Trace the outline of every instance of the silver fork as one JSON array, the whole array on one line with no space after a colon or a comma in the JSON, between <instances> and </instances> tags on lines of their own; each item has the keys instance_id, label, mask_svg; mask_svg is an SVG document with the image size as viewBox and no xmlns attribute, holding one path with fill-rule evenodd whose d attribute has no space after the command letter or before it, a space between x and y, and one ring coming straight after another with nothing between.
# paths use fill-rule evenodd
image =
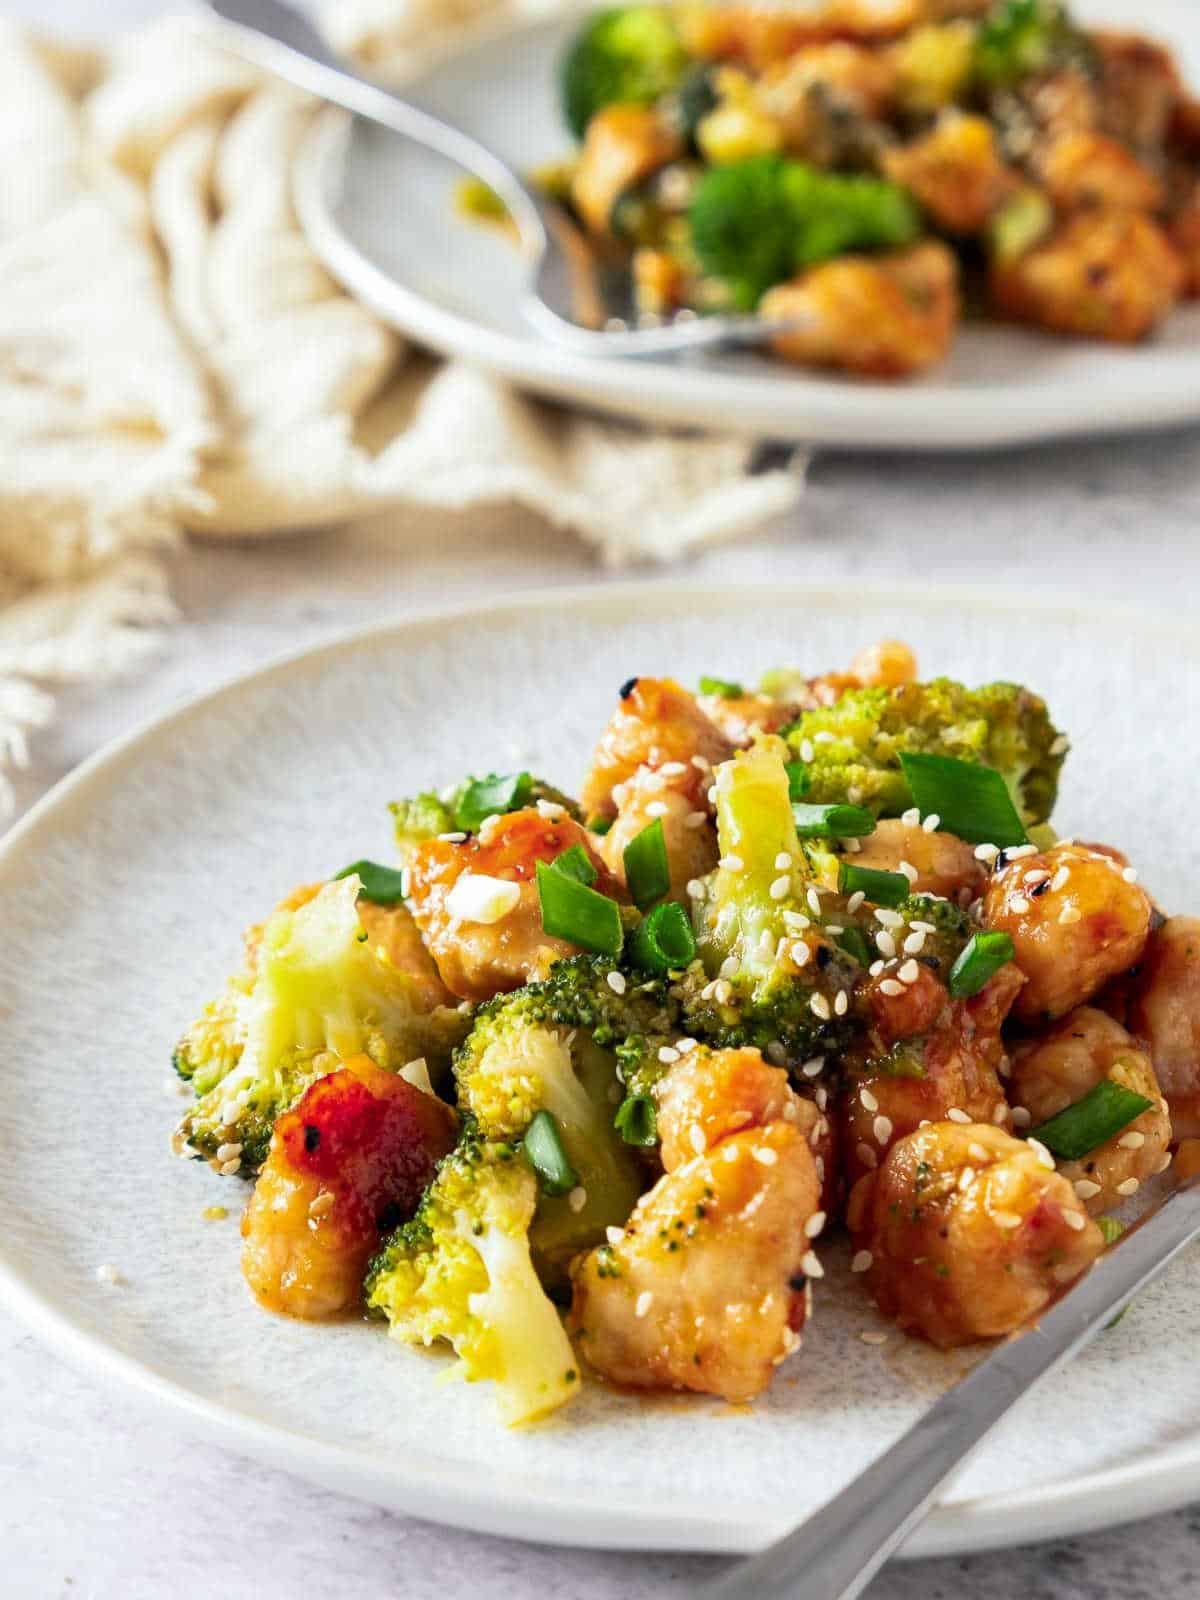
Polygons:
<instances>
[{"instance_id":1,"label":"silver fork","mask_svg":"<svg viewBox=\"0 0 1200 1600\"><path fill-rule=\"evenodd\" d=\"M538 195L501 159L469 135L348 69L332 52L305 15L278 0L202 0L222 24L218 39L242 57L311 93L382 126L443 157L484 182L501 198L515 223L526 262L527 286L522 307L530 323L549 339L585 354L604 356L660 355L723 345L761 344L788 324L748 316L684 314L655 326L629 326L636 321L629 272L590 273L589 298L597 302L596 327L579 321L580 241L561 207Z\"/></svg>"},{"instance_id":2,"label":"silver fork","mask_svg":"<svg viewBox=\"0 0 1200 1600\"><path fill-rule=\"evenodd\" d=\"M1200 1233L1200 1178L1191 1178L1129 1232L1036 1324L996 1349L969 1376L945 1394L900 1440L835 1498L811 1515L801 1527L697 1592L705 1600L853 1600L931 1508L940 1489L1001 1418L1034 1385L1061 1367Z\"/></svg>"}]
</instances>

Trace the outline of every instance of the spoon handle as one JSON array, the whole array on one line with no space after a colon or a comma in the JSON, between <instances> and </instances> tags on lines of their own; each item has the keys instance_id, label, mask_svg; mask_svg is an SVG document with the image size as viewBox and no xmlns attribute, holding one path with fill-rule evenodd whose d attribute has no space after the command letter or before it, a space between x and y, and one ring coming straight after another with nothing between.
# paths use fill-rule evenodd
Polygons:
<instances>
[{"instance_id":1,"label":"spoon handle","mask_svg":"<svg viewBox=\"0 0 1200 1600\"><path fill-rule=\"evenodd\" d=\"M1200 1180L1192 1179L1100 1259L1090 1272L1032 1328L1003 1344L933 1406L893 1447L799 1528L758 1555L739 1563L700 1593L715 1600L853 1600L930 1509L941 1487L982 1441L987 1433L1033 1385L1063 1365L1200 1232Z\"/></svg>"}]
</instances>

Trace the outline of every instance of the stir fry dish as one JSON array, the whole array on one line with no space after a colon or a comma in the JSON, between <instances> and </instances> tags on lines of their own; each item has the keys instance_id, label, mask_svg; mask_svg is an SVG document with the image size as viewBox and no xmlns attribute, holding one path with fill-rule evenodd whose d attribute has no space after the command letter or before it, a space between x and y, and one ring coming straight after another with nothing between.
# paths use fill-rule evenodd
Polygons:
<instances>
[{"instance_id":1,"label":"stir fry dish","mask_svg":"<svg viewBox=\"0 0 1200 1600\"><path fill-rule=\"evenodd\" d=\"M476 776L392 804L397 865L364 860L292 892L246 939L243 966L179 1041L174 1064L195 1095L173 1139L176 1151L253 1185L242 1221L242 1273L264 1308L311 1320L364 1312L404 1345L451 1347L466 1378L491 1380L502 1420L518 1424L555 1410L597 1378L633 1391L686 1390L748 1402L797 1351L827 1269L842 1271L903 1331L944 1349L1009 1334L1039 1315L1120 1233L1113 1211L1170 1162L1174 1143L1200 1133L1200 919L1163 913L1114 845L1060 837L1049 823L1068 743L1038 695L1019 685L920 681L908 647L890 641L864 650L846 672L770 671L756 689L709 677L693 693L668 678L632 677L622 685L576 797L524 771ZM834 1235L849 1235L849 1250L821 1259Z\"/></svg>"},{"instance_id":2,"label":"stir fry dish","mask_svg":"<svg viewBox=\"0 0 1200 1600\"><path fill-rule=\"evenodd\" d=\"M777 355L800 364L878 377L918 375L946 357L963 314L976 313L1071 337L1133 342L1153 332L1182 297L1200 295L1200 100L1190 97L1169 51L1139 34L1080 27L1058 0L817 0L804 7L691 4L619 7L596 14L581 27L561 67L561 105L579 153L544 181L568 207L600 257L629 262L643 321L684 313L745 312L787 324L772 341Z\"/></svg>"}]
</instances>

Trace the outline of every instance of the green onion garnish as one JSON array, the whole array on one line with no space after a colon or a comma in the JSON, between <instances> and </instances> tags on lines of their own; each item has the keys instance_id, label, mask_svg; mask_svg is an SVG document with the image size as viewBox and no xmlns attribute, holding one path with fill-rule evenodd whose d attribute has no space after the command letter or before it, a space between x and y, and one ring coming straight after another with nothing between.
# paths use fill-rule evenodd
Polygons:
<instances>
[{"instance_id":1,"label":"green onion garnish","mask_svg":"<svg viewBox=\"0 0 1200 1600\"><path fill-rule=\"evenodd\" d=\"M709 676L701 676L699 680L699 689L701 694L716 696L729 699L742 697L746 691L740 683Z\"/></svg>"},{"instance_id":2,"label":"green onion garnish","mask_svg":"<svg viewBox=\"0 0 1200 1600\"><path fill-rule=\"evenodd\" d=\"M1107 1077L1080 1100L1031 1131L1027 1137L1036 1138L1056 1156L1066 1160L1079 1160L1112 1138L1131 1122L1151 1107L1152 1101Z\"/></svg>"},{"instance_id":3,"label":"green onion garnish","mask_svg":"<svg viewBox=\"0 0 1200 1600\"><path fill-rule=\"evenodd\" d=\"M1009 934L997 931L987 931L974 933L952 966L947 983L949 994L954 998L966 998L979 993L995 973L1014 957L1014 947Z\"/></svg>"},{"instance_id":4,"label":"green onion garnish","mask_svg":"<svg viewBox=\"0 0 1200 1600\"><path fill-rule=\"evenodd\" d=\"M802 801L811 786L811 775L808 768L802 761L790 761L785 763L785 769L788 775L789 797L793 803Z\"/></svg>"},{"instance_id":5,"label":"green onion garnish","mask_svg":"<svg viewBox=\"0 0 1200 1600\"><path fill-rule=\"evenodd\" d=\"M562 938L588 951L613 956L619 955L623 942L623 930L619 908L615 902L553 866L539 861L536 869L543 930L549 935Z\"/></svg>"},{"instance_id":6,"label":"green onion garnish","mask_svg":"<svg viewBox=\"0 0 1200 1600\"><path fill-rule=\"evenodd\" d=\"M597 815L589 819L586 823L587 830L599 836L605 836L611 829L615 819Z\"/></svg>"},{"instance_id":7,"label":"green onion garnish","mask_svg":"<svg viewBox=\"0 0 1200 1600\"><path fill-rule=\"evenodd\" d=\"M640 910L661 899L670 889L670 875L664 833L661 818L657 818L630 841L623 853L627 887L632 898Z\"/></svg>"},{"instance_id":8,"label":"green onion garnish","mask_svg":"<svg viewBox=\"0 0 1200 1600\"><path fill-rule=\"evenodd\" d=\"M864 807L841 804L821 805L793 803L792 810L798 836L802 838L819 837L862 837L873 833L877 827L874 814Z\"/></svg>"},{"instance_id":9,"label":"green onion garnish","mask_svg":"<svg viewBox=\"0 0 1200 1600\"><path fill-rule=\"evenodd\" d=\"M464 785L455 809L455 822L460 831L475 832L489 816L503 814L523 807L531 794L533 779L528 771L504 776L492 774L483 779L471 779Z\"/></svg>"},{"instance_id":10,"label":"green onion garnish","mask_svg":"<svg viewBox=\"0 0 1200 1600\"><path fill-rule=\"evenodd\" d=\"M685 968L695 959L697 952L696 942L686 913L677 902L665 902L652 910L637 927L630 939L629 954L634 965L643 971L657 975Z\"/></svg>"},{"instance_id":11,"label":"green onion garnish","mask_svg":"<svg viewBox=\"0 0 1200 1600\"><path fill-rule=\"evenodd\" d=\"M869 967L876 958L862 930L854 925L844 929L835 941L839 947L848 954L861 966L865 968Z\"/></svg>"},{"instance_id":12,"label":"green onion garnish","mask_svg":"<svg viewBox=\"0 0 1200 1600\"><path fill-rule=\"evenodd\" d=\"M544 1193L554 1196L564 1195L577 1187L578 1179L565 1150L557 1121L550 1111L542 1109L537 1112L531 1121L522 1142L525 1155L538 1177L540 1186Z\"/></svg>"},{"instance_id":13,"label":"green onion garnish","mask_svg":"<svg viewBox=\"0 0 1200 1600\"><path fill-rule=\"evenodd\" d=\"M618 1109L613 1124L625 1143L644 1148L653 1147L658 1141L657 1116L655 1103L650 1096L642 1094L628 1095Z\"/></svg>"},{"instance_id":14,"label":"green onion garnish","mask_svg":"<svg viewBox=\"0 0 1200 1600\"><path fill-rule=\"evenodd\" d=\"M367 900L382 905L395 904L405 898L404 872L364 859L347 866L335 875L335 881L357 873L361 884L360 895Z\"/></svg>"},{"instance_id":15,"label":"green onion garnish","mask_svg":"<svg viewBox=\"0 0 1200 1600\"><path fill-rule=\"evenodd\" d=\"M585 885L590 885L595 882L598 874L582 844L577 843L555 858L552 864L554 869Z\"/></svg>"},{"instance_id":16,"label":"green onion garnish","mask_svg":"<svg viewBox=\"0 0 1200 1600\"><path fill-rule=\"evenodd\" d=\"M1105 1216L1095 1219L1104 1239L1106 1247L1113 1245L1125 1230L1125 1226L1116 1218Z\"/></svg>"},{"instance_id":17,"label":"green onion garnish","mask_svg":"<svg viewBox=\"0 0 1200 1600\"><path fill-rule=\"evenodd\" d=\"M925 815L937 813L940 828L972 843L992 843L1002 848L1027 843L1027 835L1003 778L994 768L930 754L901 754L900 762L916 806Z\"/></svg>"},{"instance_id":18,"label":"green onion garnish","mask_svg":"<svg viewBox=\"0 0 1200 1600\"><path fill-rule=\"evenodd\" d=\"M911 895L911 885L907 877L902 874L862 867L843 861L839 869L839 891L848 896L860 891L872 905L895 908Z\"/></svg>"}]
</instances>

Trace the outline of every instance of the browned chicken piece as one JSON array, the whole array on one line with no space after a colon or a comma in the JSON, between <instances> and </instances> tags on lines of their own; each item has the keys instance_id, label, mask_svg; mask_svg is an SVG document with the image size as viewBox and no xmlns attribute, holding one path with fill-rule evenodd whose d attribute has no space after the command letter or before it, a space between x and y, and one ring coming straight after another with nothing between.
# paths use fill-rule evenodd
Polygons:
<instances>
[{"instance_id":1,"label":"browned chicken piece","mask_svg":"<svg viewBox=\"0 0 1200 1600\"><path fill-rule=\"evenodd\" d=\"M1200 297L1200 181L1197 181L1182 204L1177 207L1168 225L1168 237L1180 260L1184 275L1182 294L1189 298Z\"/></svg>"},{"instance_id":2,"label":"browned chicken piece","mask_svg":"<svg viewBox=\"0 0 1200 1600\"><path fill-rule=\"evenodd\" d=\"M1029 980L1015 1002L1014 1016L1024 1023L1052 1022L1092 998L1111 980L1134 965L1143 953L1151 926L1152 906L1144 890L1129 878L1122 859L1085 843L1069 843L1011 861L1003 852L997 859L983 896L982 920L986 927L1008 933L1013 942L1016 964Z\"/></svg>"},{"instance_id":3,"label":"browned chicken piece","mask_svg":"<svg viewBox=\"0 0 1200 1600\"><path fill-rule=\"evenodd\" d=\"M1160 179L1137 159L1127 146L1106 135L1093 132L1075 132L1051 141L1040 155L1037 165L1040 178L1055 205L1064 211L1103 208L1114 210L1157 211L1164 202L1164 190Z\"/></svg>"},{"instance_id":4,"label":"browned chicken piece","mask_svg":"<svg viewBox=\"0 0 1200 1600\"><path fill-rule=\"evenodd\" d=\"M308 1320L329 1317L358 1303L367 1263L379 1244L381 1226L392 1227L413 1213L437 1163L455 1142L457 1119L448 1106L360 1054L312 1085L294 1108L277 1119L269 1153L242 1221L242 1272L258 1300L265 1308Z\"/></svg>"},{"instance_id":5,"label":"browned chicken piece","mask_svg":"<svg viewBox=\"0 0 1200 1600\"><path fill-rule=\"evenodd\" d=\"M1019 185L1019 179L1002 158L991 124L984 117L951 110L943 112L931 130L910 144L887 151L882 161L885 174L894 182L908 189L939 226L964 235L978 231Z\"/></svg>"},{"instance_id":6,"label":"browned chicken piece","mask_svg":"<svg viewBox=\"0 0 1200 1600\"><path fill-rule=\"evenodd\" d=\"M852 166L873 158L888 136L875 119L885 112L894 96L898 73L885 52L838 40L806 47L784 60L768 66L754 84L754 105L781 131L784 150L821 167Z\"/></svg>"},{"instance_id":7,"label":"browned chicken piece","mask_svg":"<svg viewBox=\"0 0 1200 1600\"><path fill-rule=\"evenodd\" d=\"M1151 1062L1128 1032L1107 1013L1090 1007L1078 1007L1043 1036L1017 1045L1013 1051L1011 1089L1014 1110L1020 1107L1034 1129L1082 1099L1107 1079L1151 1100L1151 1106L1116 1135L1078 1160L1059 1160L1058 1172L1075 1186L1076 1193L1092 1215L1099 1215L1116 1207L1161 1168L1172 1137L1171 1123Z\"/></svg>"},{"instance_id":8,"label":"browned chicken piece","mask_svg":"<svg viewBox=\"0 0 1200 1600\"><path fill-rule=\"evenodd\" d=\"M751 4L682 8L679 25L688 53L705 59L739 60L759 69L787 59L801 49L830 40L882 43L895 38L918 24L983 14L992 0L823 0L802 9Z\"/></svg>"},{"instance_id":9,"label":"browned chicken piece","mask_svg":"<svg viewBox=\"0 0 1200 1600\"><path fill-rule=\"evenodd\" d=\"M618 104L604 107L590 119L572 182L571 196L579 213L593 233L609 233L612 209L617 199L630 187L682 153L678 135L654 108L636 105Z\"/></svg>"},{"instance_id":10,"label":"browned chicken piece","mask_svg":"<svg viewBox=\"0 0 1200 1600\"><path fill-rule=\"evenodd\" d=\"M1200 160L1200 99L1182 95L1174 106L1168 137L1171 154L1193 162Z\"/></svg>"},{"instance_id":11,"label":"browned chicken piece","mask_svg":"<svg viewBox=\"0 0 1200 1600\"><path fill-rule=\"evenodd\" d=\"M1183 266L1162 229L1139 212L1082 212L1066 220L1047 241L1012 262L995 262L990 275L990 291L998 309L1015 320L1066 335L1132 343L1148 334L1173 308L1183 287Z\"/></svg>"},{"instance_id":12,"label":"browned chicken piece","mask_svg":"<svg viewBox=\"0 0 1200 1600\"><path fill-rule=\"evenodd\" d=\"M885 639L862 648L851 663L850 674L863 687L897 687L916 681L918 668L916 656L910 647L902 641Z\"/></svg>"},{"instance_id":13,"label":"browned chicken piece","mask_svg":"<svg viewBox=\"0 0 1200 1600\"><path fill-rule=\"evenodd\" d=\"M796 320L796 327L774 337L771 347L784 358L805 365L828 367L879 378L901 377L926 370L946 357L958 315L958 268L953 254L942 244L928 240L905 252L873 257L847 255L811 269L792 281L770 289L759 305L765 319Z\"/></svg>"},{"instance_id":14,"label":"browned chicken piece","mask_svg":"<svg viewBox=\"0 0 1200 1600\"><path fill-rule=\"evenodd\" d=\"M913 1133L895 1145L881 1169L863 1178L851 1196L848 1219L857 1253L853 1265L864 1274L881 1311L907 1332L919 1334L943 1349L1010 1334L1034 1317L1090 1266L1104 1248L1104 1238L1046 1152L989 1125L937 1122Z\"/></svg>"},{"instance_id":15,"label":"browned chicken piece","mask_svg":"<svg viewBox=\"0 0 1200 1600\"><path fill-rule=\"evenodd\" d=\"M408 866L408 903L444 983L454 995L477 1002L491 998L497 991L510 991L539 976L553 960L578 953L576 947L543 931L536 877L537 862L550 862L577 844L583 848L597 872L596 891L621 899L623 891L594 849L595 839L560 808L548 808L554 815L532 808L487 819L478 833L463 840L429 839L415 847Z\"/></svg>"},{"instance_id":16,"label":"browned chicken piece","mask_svg":"<svg viewBox=\"0 0 1200 1600\"><path fill-rule=\"evenodd\" d=\"M688 906L686 887L691 880L705 876L716 867L719 854L716 829L709 808L701 793L708 785L699 781L700 773L689 763L682 774L667 774L643 767L616 789L621 799L616 819L598 846L614 877L625 885L624 851L631 841L657 820L661 822L671 878L667 897Z\"/></svg>"},{"instance_id":17,"label":"browned chicken piece","mask_svg":"<svg viewBox=\"0 0 1200 1600\"><path fill-rule=\"evenodd\" d=\"M807 1106L790 1087L786 1070L768 1064L756 1048L713 1050L696 1045L662 1077L655 1089L663 1168L669 1173L734 1133L780 1120L796 1123L800 1118L800 1106L805 1104L806 1134L808 1130Z\"/></svg>"},{"instance_id":18,"label":"browned chicken piece","mask_svg":"<svg viewBox=\"0 0 1200 1600\"><path fill-rule=\"evenodd\" d=\"M833 672L806 679L797 674L781 697L745 692L728 695L711 694L698 696L698 705L733 745L740 748L749 744L757 733L776 734L804 711L831 704L851 689L876 686L897 687L916 680L918 663L910 647L900 641L886 639L862 648L846 672Z\"/></svg>"},{"instance_id":19,"label":"browned chicken piece","mask_svg":"<svg viewBox=\"0 0 1200 1600\"><path fill-rule=\"evenodd\" d=\"M985 879L984 869L975 856L973 847L956 836L942 831L926 832L920 823L907 823L898 817L879 821L874 833L862 839L860 851L853 857L855 865L898 873L904 864L914 869L916 877L909 872L914 894L931 894L951 899L969 896L972 900L981 892Z\"/></svg>"},{"instance_id":20,"label":"browned chicken piece","mask_svg":"<svg viewBox=\"0 0 1200 1600\"><path fill-rule=\"evenodd\" d=\"M1108 134L1150 157L1159 157L1166 141L1176 107L1182 95L1182 83L1171 53L1158 43L1138 34L1098 28L1088 33L1099 67L1098 97L1101 125Z\"/></svg>"},{"instance_id":21,"label":"browned chicken piece","mask_svg":"<svg viewBox=\"0 0 1200 1600\"><path fill-rule=\"evenodd\" d=\"M1011 1116L1001 1075L1007 1061L1000 1029L1025 981L1011 963L1000 970L977 996L951 1001L944 983L926 968L896 996L883 991L884 977L873 980L866 993L872 1021L867 1044L858 1061L848 1058L848 1085L839 1107L839 1136L850 1183L879 1165L892 1145L926 1121L963 1120L1007 1128Z\"/></svg>"},{"instance_id":22,"label":"browned chicken piece","mask_svg":"<svg viewBox=\"0 0 1200 1600\"><path fill-rule=\"evenodd\" d=\"M795 720L803 708L794 702L774 699L765 695L745 693L731 696L712 694L698 696L698 705L734 747L742 748L750 744L757 733L775 734Z\"/></svg>"},{"instance_id":23,"label":"browned chicken piece","mask_svg":"<svg viewBox=\"0 0 1200 1600\"><path fill-rule=\"evenodd\" d=\"M711 784L710 768L731 757L733 747L699 707L695 698L671 679L633 678L622 687L619 702L593 754L591 766L583 785L581 800L586 816L616 817L620 799L613 792L645 766L675 780L688 779L691 789L680 789L694 798L697 809L707 804L705 797Z\"/></svg>"},{"instance_id":24,"label":"browned chicken piece","mask_svg":"<svg viewBox=\"0 0 1200 1600\"><path fill-rule=\"evenodd\" d=\"M605 1378L634 1388L681 1389L716 1394L735 1402L750 1400L767 1386L776 1367L797 1348L806 1312L804 1265L812 1246L805 1229L819 1208L819 1186L810 1147L795 1124L781 1120L732 1135L668 1173L639 1201L619 1242L601 1247L577 1262L573 1271L574 1293L568 1327L588 1364Z\"/></svg>"},{"instance_id":25,"label":"browned chicken piece","mask_svg":"<svg viewBox=\"0 0 1200 1600\"><path fill-rule=\"evenodd\" d=\"M1147 1041L1156 1077L1168 1102L1176 1138L1200 1137L1200 917L1172 916L1150 936L1135 980L1128 1010L1128 1026L1136 1036Z\"/></svg>"}]
</instances>

